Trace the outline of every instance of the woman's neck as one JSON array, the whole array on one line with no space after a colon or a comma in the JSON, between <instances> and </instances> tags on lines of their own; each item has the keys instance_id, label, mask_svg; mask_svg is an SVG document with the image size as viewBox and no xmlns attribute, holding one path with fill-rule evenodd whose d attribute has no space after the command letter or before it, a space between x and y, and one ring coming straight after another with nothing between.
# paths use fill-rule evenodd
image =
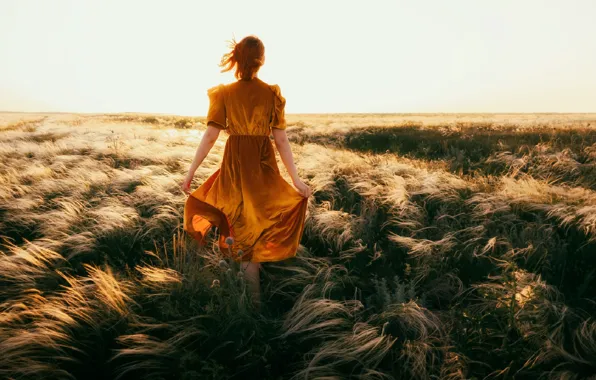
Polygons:
<instances>
[{"instance_id":1,"label":"woman's neck","mask_svg":"<svg viewBox=\"0 0 596 380\"><path fill-rule=\"evenodd\" d=\"M240 78L239 81L244 81L248 82L254 80L258 80L258 78L256 74L251 78Z\"/></svg>"}]
</instances>

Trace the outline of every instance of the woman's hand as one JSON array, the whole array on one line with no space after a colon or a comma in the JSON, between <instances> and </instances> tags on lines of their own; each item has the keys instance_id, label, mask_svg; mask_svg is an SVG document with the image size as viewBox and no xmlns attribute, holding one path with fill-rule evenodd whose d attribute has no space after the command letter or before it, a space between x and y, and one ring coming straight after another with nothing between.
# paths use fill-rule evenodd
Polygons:
<instances>
[{"instance_id":1,"label":"woman's hand","mask_svg":"<svg viewBox=\"0 0 596 380\"><path fill-rule=\"evenodd\" d=\"M183 192L187 194L190 194L190 187L192 180L193 177L188 175L187 175L184 180L180 187Z\"/></svg>"},{"instance_id":2,"label":"woman's hand","mask_svg":"<svg viewBox=\"0 0 596 380\"><path fill-rule=\"evenodd\" d=\"M312 192L309 186L307 185L299 179L293 181L294 186L297 190L303 197L307 198L311 196Z\"/></svg>"}]
</instances>

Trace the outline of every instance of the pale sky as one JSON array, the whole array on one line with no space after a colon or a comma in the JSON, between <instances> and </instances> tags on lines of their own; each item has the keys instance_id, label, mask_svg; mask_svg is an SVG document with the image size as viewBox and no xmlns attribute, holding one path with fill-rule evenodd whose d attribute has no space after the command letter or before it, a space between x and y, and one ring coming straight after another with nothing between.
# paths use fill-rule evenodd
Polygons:
<instances>
[{"instance_id":1,"label":"pale sky","mask_svg":"<svg viewBox=\"0 0 596 380\"><path fill-rule=\"evenodd\" d=\"M204 115L208 105L206 90L214 84L233 82L232 74L221 74L218 65L221 55L227 51L227 40L255 34L264 41L267 61L258 76L267 82L279 84L287 101L287 113L373 112L596 112L596 0L392 0L302 0L298 1L192 0L0 0L0 111L139 112Z\"/></svg>"}]
</instances>

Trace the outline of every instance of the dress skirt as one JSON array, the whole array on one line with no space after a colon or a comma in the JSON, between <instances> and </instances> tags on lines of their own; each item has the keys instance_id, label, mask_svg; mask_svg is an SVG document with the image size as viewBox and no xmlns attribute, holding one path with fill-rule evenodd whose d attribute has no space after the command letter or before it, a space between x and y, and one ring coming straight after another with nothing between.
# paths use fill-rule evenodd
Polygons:
<instances>
[{"instance_id":1,"label":"dress skirt","mask_svg":"<svg viewBox=\"0 0 596 380\"><path fill-rule=\"evenodd\" d=\"M281 176L270 137L263 135L237 135L231 134L226 143L221 167L187 198L184 209L184 230L201 244L205 244L205 238L211 227L217 227L219 231L219 245L223 253L232 252L232 258L238 261L267 262L280 261L295 256L303 233L308 199L303 197Z\"/></svg>"}]
</instances>

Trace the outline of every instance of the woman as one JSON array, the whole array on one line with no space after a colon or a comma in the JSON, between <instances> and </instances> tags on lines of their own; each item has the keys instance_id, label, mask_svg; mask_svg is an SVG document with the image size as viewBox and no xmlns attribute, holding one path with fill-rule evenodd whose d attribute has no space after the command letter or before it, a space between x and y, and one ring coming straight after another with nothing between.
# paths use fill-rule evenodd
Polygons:
<instances>
[{"instance_id":1,"label":"woman","mask_svg":"<svg viewBox=\"0 0 596 380\"><path fill-rule=\"evenodd\" d=\"M194 238L203 244L206 233L214 226L218 227L220 235L219 244L223 252L233 252L236 260L241 260L254 301L258 304L260 299L259 272L261 262L279 261L295 256L302 234L310 189L298 176L290 146L285 130L285 99L281 94L279 86L266 84L256 76L264 61L264 45L257 37L249 36L237 43L233 41L233 50L223 56L220 64L223 68L222 72L235 70L236 82L226 85L220 85L208 90L210 102L207 118L207 128L181 188L189 195L184 207L184 229ZM195 171L205 158L217 139L222 129L229 133L220 169L191 194L190 187ZM293 182L294 188L281 177L270 137L272 133L281 159Z\"/></svg>"}]
</instances>

